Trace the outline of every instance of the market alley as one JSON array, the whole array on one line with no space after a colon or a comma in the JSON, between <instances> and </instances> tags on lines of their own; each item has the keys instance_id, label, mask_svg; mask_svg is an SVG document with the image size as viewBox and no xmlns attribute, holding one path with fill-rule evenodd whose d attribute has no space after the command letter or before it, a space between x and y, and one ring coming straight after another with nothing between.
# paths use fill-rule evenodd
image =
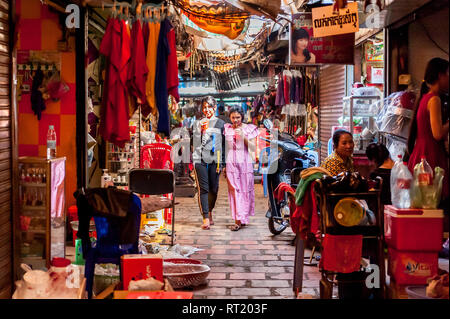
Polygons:
<instances>
[{"instance_id":1,"label":"market alley","mask_svg":"<svg viewBox=\"0 0 450 319\"><path fill-rule=\"evenodd\" d=\"M181 245L188 245L203 249L189 257L200 260L212 268L208 280L208 285L200 286L194 289L194 298L259 298L294 298L293 286L294 246L290 244L295 236L290 228L285 230L281 235L273 236L269 231L265 214L267 210L267 203L268 199L264 197L262 185L258 181L255 185L255 216L250 218L250 225L234 232L228 228L232 223L228 201L226 180L221 176L219 195L213 215L214 224L209 231L200 228L202 218L198 208L197 197L193 198L179 197L175 201L181 203L176 206L176 233L177 243ZM304 266L303 293L319 296L319 282L320 274L317 267ZM309 250L304 256L309 255Z\"/></svg>"}]
</instances>

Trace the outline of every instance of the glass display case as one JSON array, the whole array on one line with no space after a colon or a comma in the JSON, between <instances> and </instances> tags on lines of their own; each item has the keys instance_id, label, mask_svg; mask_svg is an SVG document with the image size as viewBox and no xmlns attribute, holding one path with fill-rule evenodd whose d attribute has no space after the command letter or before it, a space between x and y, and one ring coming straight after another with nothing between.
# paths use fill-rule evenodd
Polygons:
<instances>
[{"instance_id":1,"label":"glass display case","mask_svg":"<svg viewBox=\"0 0 450 319\"><path fill-rule=\"evenodd\" d=\"M342 126L346 127L353 134L355 145L354 154L365 154L365 149L372 140L375 131L377 131L376 126L375 119L378 114L380 96L349 96L343 98L343 109Z\"/></svg>"},{"instance_id":2,"label":"glass display case","mask_svg":"<svg viewBox=\"0 0 450 319\"><path fill-rule=\"evenodd\" d=\"M38 157L19 157L19 197L20 201L19 206L18 230L16 233L16 239L17 243L20 248L19 263L24 263L32 266L33 269L41 269L50 267L50 260L54 257L65 257L65 245L66 231L65 222L66 218L65 207L65 157L47 160L49 159Z\"/></svg>"}]
</instances>

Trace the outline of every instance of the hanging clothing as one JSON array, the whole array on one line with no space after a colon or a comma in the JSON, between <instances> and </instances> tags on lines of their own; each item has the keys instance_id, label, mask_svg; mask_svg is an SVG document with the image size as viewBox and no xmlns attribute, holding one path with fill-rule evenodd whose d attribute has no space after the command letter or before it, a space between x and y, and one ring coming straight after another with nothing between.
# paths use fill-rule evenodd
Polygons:
<instances>
[{"instance_id":1,"label":"hanging clothing","mask_svg":"<svg viewBox=\"0 0 450 319\"><path fill-rule=\"evenodd\" d=\"M146 58L145 54L144 41L141 24L140 20L136 20L133 26L131 33L131 56L132 56L130 64L129 73L129 78L128 85L131 95L141 104L145 102L146 98L146 87L145 87L147 78L148 70L146 63Z\"/></svg>"},{"instance_id":2,"label":"hanging clothing","mask_svg":"<svg viewBox=\"0 0 450 319\"><path fill-rule=\"evenodd\" d=\"M108 64L106 76L100 127L100 132L104 139L120 147L124 147L125 143L129 141L129 109L128 92L126 84L128 79L128 69L131 56L130 48L131 40L126 28L125 22L117 19L109 19L103 40L100 47L100 53L105 55Z\"/></svg>"},{"instance_id":3,"label":"hanging clothing","mask_svg":"<svg viewBox=\"0 0 450 319\"><path fill-rule=\"evenodd\" d=\"M243 138L237 135L231 124L225 124L224 129L224 133L228 148L228 152L226 156L226 172L228 184L228 196L233 220L238 220L243 224L249 224L249 216L254 216L255 205L254 190L253 161L245 144ZM243 127L242 132L248 140L255 139L258 135L258 128L252 124L248 124Z\"/></svg>"},{"instance_id":4,"label":"hanging clothing","mask_svg":"<svg viewBox=\"0 0 450 319\"><path fill-rule=\"evenodd\" d=\"M145 56L147 56L148 47L149 35L149 23L146 21L144 21L142 27L142 32L144 44L145 52Z\"/></svg>"},{"instance_id":5,"label":"hanging clothing","mask_svg":"<svg viewBox=\"0 0 450 319\"><path fill-rule=\"evenodd\" d=\"M275 106L283 106L285 105L284 94L283 81L283 77L280 73L279 77L277 91L276 95Z\"/></svg>"},{"instance_id":6,"label":"hanging clothing","mask_svg":"<svg viewBox=\"0 0 450 319\"><path fill-rule=\"evenodd\" d=\"M46 105L43 96L42 92L39 89L44 79L44 73L42 72L40 68L36 71L36 72L33 78L32 85L31 93L30 97L31 101L31 106L35 116L36 114L39 121L41 118L42 112L46 109Z\"/></svg>"},{"instance_id":7,"label":"hanging clothing","mask_svg":"<svg viewBox=\"0 0 450 319\"><path fill-rule=\"evenodd\" d=\"M142 110L143 117L147 117L150 113L156 115L158 110L156 105L155 84L156 72L157 54L157 50L159 39L160 27L160 23L148 23L148 33L149 31L148 43L146 59L146 63L149 71L147 76L146 87L146 93L147 101Z\"/></svg>"},{"instance_id":8,"label":"hanging clothing","mask_svg":"<svg viewBox=\"0 0 450 319\"><path fill-rule=\"evenodd\" d=\"M167 18L161 23L157 51L155 86L156 104L159 116L158 119L157 131L163 133L168 137L170 134L170 118L168 100L167 77L168 58L170 53L170 48L168 39L168 35L173 26Z\"/></svg>"},{"instance_id":9,"label":"hanging clothing","mask_svg":"<svg viewBox=\"0 0 450 319\"><path fill-rule=\"evenodd\" d=\"M178 73L178 64L176 48L176 40L175 31L172 27L168 34L168 40L170 51L168 59L167 74L167 82L168 94L174 98L178 104L180 100L178 89L179 82Z\"/></svg>"},{"instance_id":10,"label":"hanging clothing","mask_svg":"<svg viewBox=\"0 0 450 319\"><path fill-rule=\"evenodd\" d=\"M296 77L293 76L291 79L290 92L290 103L296 103L295 101L296 85Z\"/></svg>"},{"instance_id":11,"label":"hanging clothing","mask_svg":"<svg viewBox=\"0 0 450 319\"><path fill-rule=\"evenodd\" d=\"M283 86L284 92L283 90L284 96L284 100L285 104L289 104L290 102L290 87L292 76L291 78L291 73L289 70L285 70L283 73Z\"/></svg>"}]
</instances>

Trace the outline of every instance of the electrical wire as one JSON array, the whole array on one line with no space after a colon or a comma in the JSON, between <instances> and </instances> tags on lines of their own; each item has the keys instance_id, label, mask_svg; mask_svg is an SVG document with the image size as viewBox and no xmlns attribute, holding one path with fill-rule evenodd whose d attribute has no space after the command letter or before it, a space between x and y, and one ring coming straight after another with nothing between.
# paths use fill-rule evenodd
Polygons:
<instances>
[{"instance_id":1,"label":"electrical wire","mask_svg":"<svg viewBox=\"0 0 450 319\"><path fill-rule=\"evenodd\" d=\"M418 21L418 22L422 27L426 35L434 44L434 45L442 51L448 56L449 54L450 53L444 50L431 36L425 26L422 22Z\"/></svg>"}]
</instances>

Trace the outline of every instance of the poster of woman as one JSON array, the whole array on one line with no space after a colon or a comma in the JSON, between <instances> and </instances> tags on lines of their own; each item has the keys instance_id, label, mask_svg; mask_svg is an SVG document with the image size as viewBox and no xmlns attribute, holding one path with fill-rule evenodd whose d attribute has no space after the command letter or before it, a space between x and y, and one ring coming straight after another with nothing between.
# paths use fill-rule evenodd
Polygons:
<instances>
[{"instance_id":1,"label":"poster of woman","mask_svg":"<svg viewBox=\"0 0 450 319\"><path fill-rule=\"evenodd\" d=\"M354 64L354 45L355 37L354 33L345 34L323 37L313 37L312 17L311 13L297 13L292 16L292 23L290 26L288 64L292 65L325 64Z\"/></svg>"},{"instance_id":2,"label":"poster of woman","mask_svg":"<svg viewBox=\"0 0 450 319\"><path fill-rule=\"evenodd\" d=\"M306 28L298 28L292 30L291 37L291 64L306 63L316 63L316 57L314 53L310 51L309 45L310 41L310 34Z\"/></svg>"}]
</instances>

